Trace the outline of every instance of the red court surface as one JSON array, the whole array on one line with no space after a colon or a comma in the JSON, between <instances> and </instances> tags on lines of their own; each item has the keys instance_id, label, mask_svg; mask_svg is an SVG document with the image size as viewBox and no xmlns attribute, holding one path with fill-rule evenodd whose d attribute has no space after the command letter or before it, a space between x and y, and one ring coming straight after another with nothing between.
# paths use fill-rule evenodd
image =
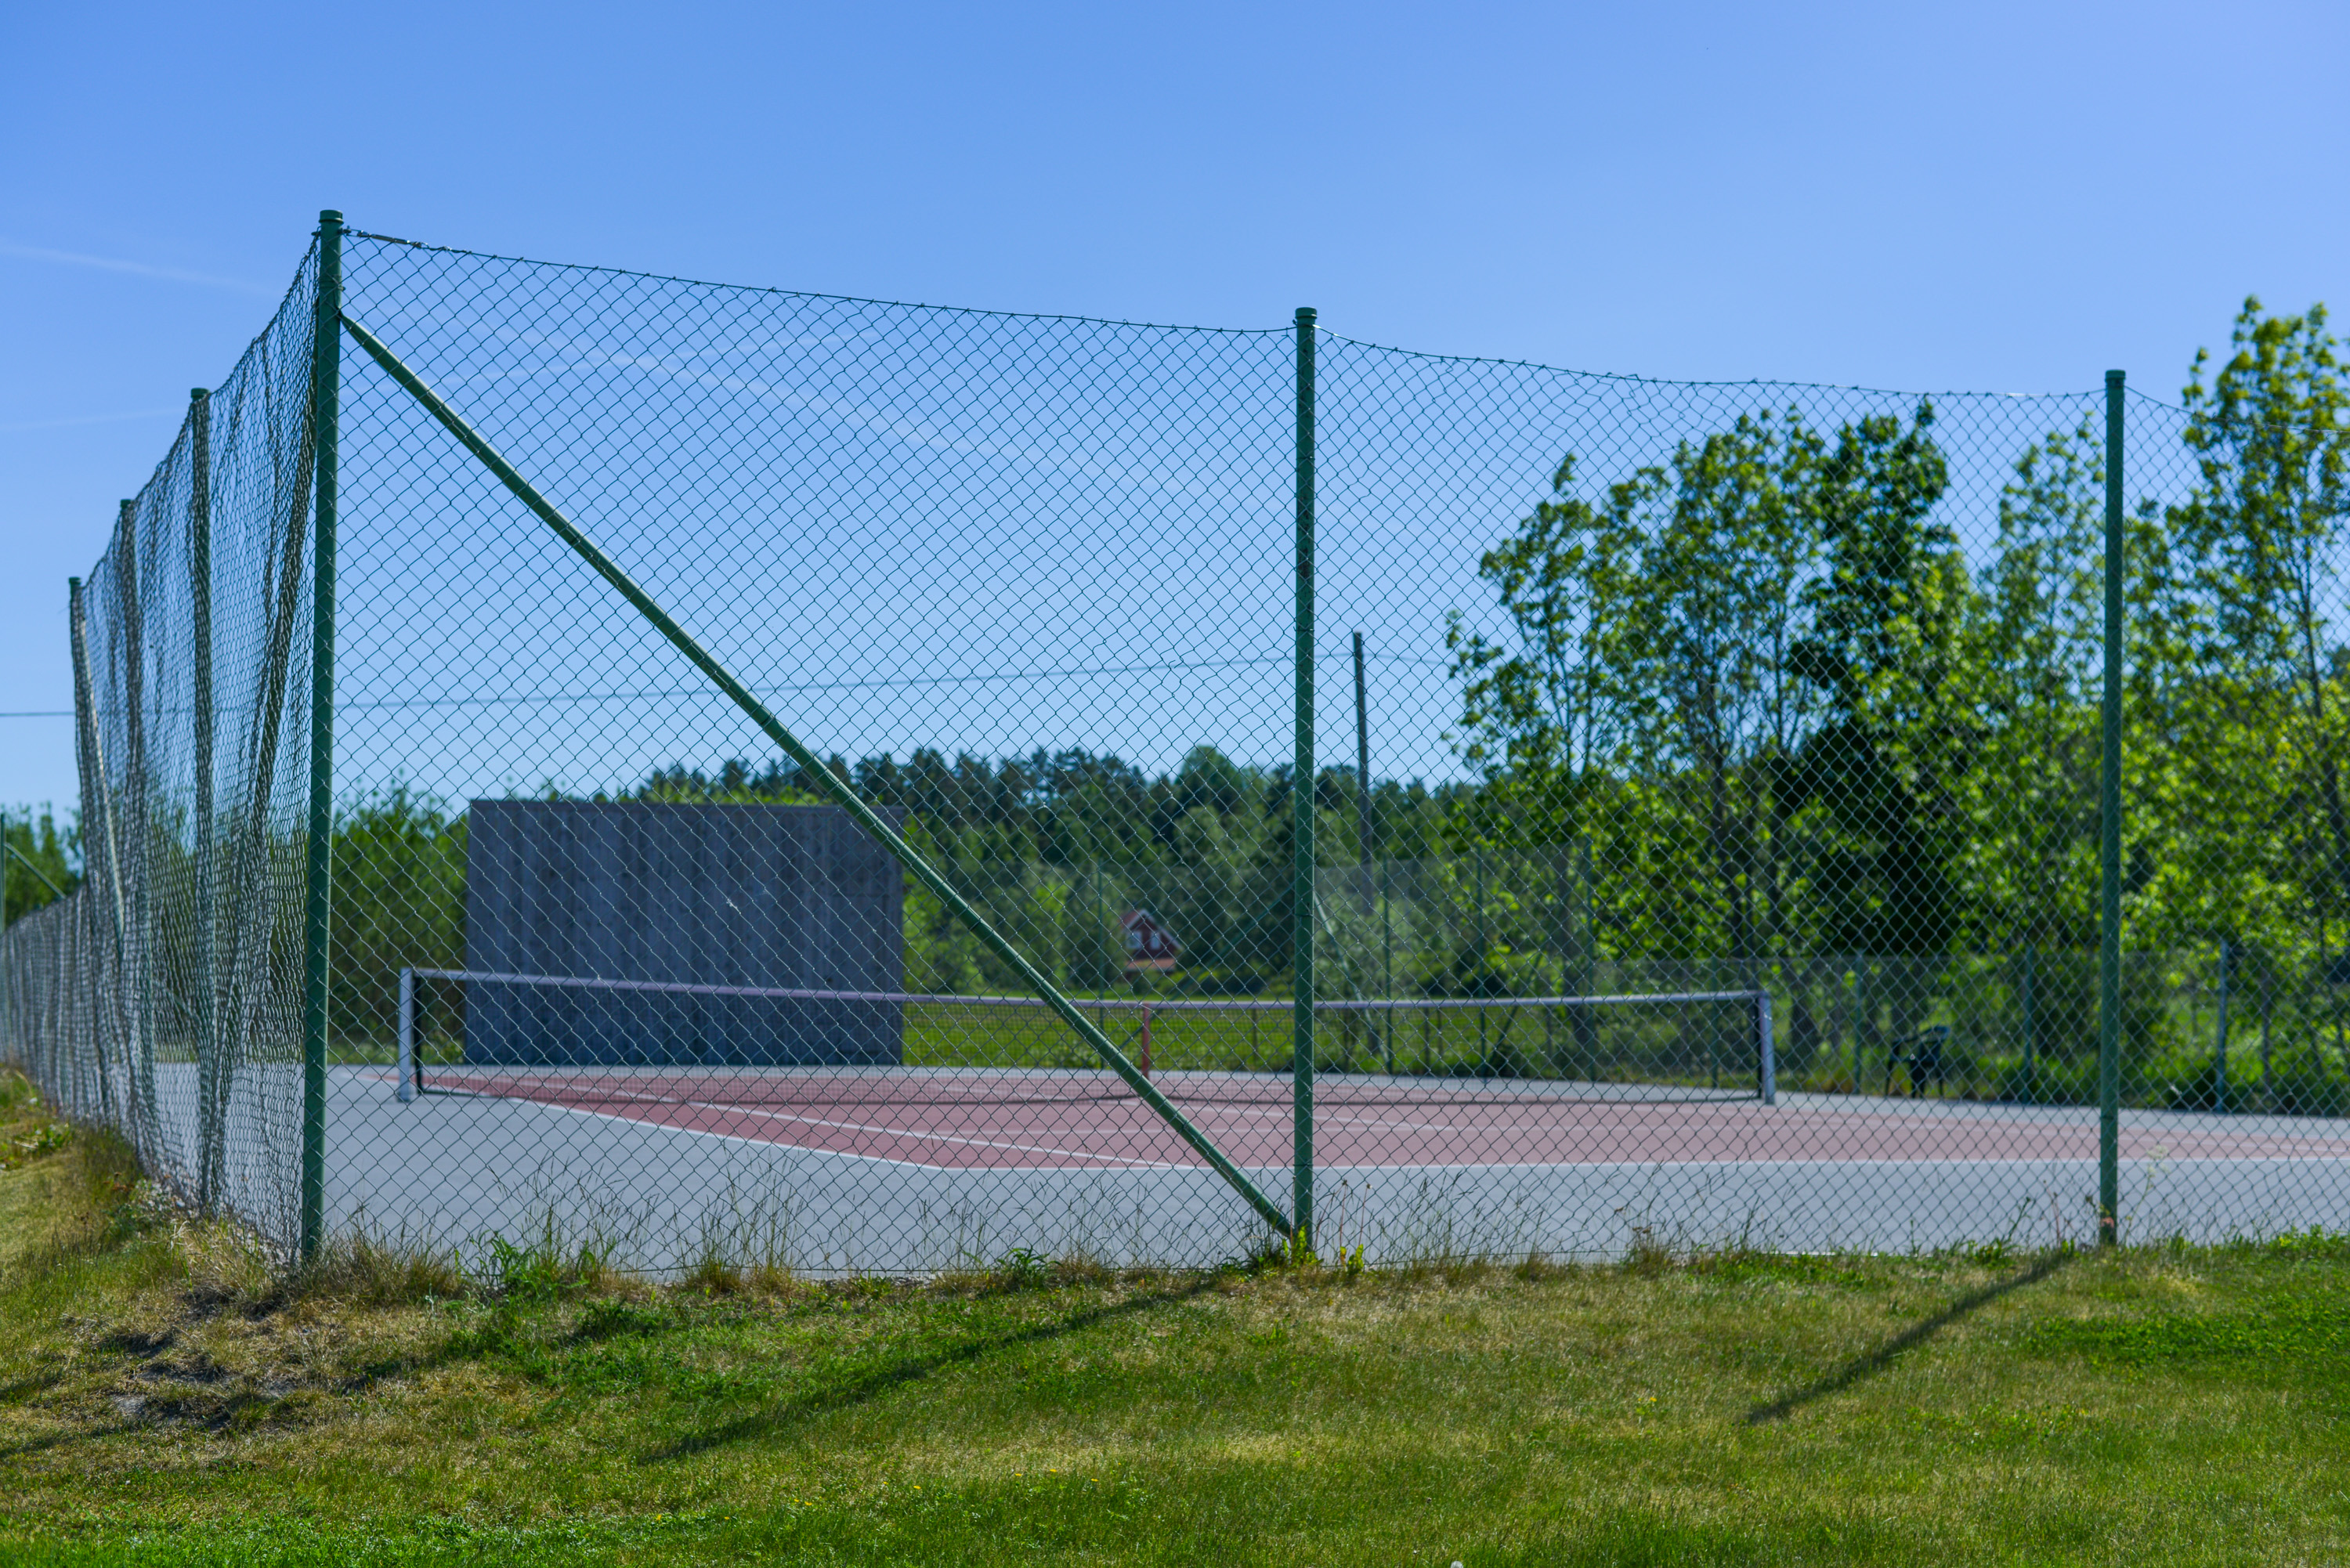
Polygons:
<instances>
[{"instance_id":1,"label":"red court surface","mask_svg":"<svg viewBox=\"0 0 2350 1568\"><path fill-rule=\"evenodd\" d=\"M1315 1121L1318 1163L1349 1167L1522 1166L1609 1163L2039 1160L2095 1159L2098 1149L2095 1109L1783 1094L1777 1105L1652 1087L1510 1080L1387 1079L1333 1076L1316 1084ZM577 1068L549 1071L469 1067L433 1069L429 1092L531 1103L659 1127L945 1169L1191 1167L1203 1163L1156 1114L1107 1072L822 1069ZM2338 1120L2129 1111L2123 1117L2120 1155L2127 1160L2350 1158L2350 1127ZM1169 1073L1153 1081L1202 1132L1240 1166L1285 1166L1292 1156L1291 1083L1285 1075Z\"/></svg>"}]
</instances>

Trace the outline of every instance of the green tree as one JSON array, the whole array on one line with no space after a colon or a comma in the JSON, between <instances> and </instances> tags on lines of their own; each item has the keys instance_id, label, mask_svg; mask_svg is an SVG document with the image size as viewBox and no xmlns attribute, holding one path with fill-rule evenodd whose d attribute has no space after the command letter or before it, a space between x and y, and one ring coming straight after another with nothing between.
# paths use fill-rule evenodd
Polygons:
<instances>
[{"instance_id":1,"label":"green tree","mask_svg":"<svg viewBox=\"0 0 2350 1568\"><path fill-rule=\"evenodd\" d=\"M1926 404L1912 421L1865 419L1824 438L1796 413L1748 415L1586 500L1574 493L1572 458L1554 475L1553 494L1480 563L1511 626L1506 639L1483 637L1455 615L1448 635L1464 704L1455 745L1484 776L1463 830L1477 841L1588 844L1607 887L1601 900L1623 946L1660 953L1754 959L1825 935L1854 946L1900 936L1908 950L1948 938L1951 783L1967 768L1963 639L1970 596L1952 537L1931 516L1948 482Z\"/></svg>"},{"instance_id":2,"label":"green tree","mask_svg":"<svg viewBox=\"0 0 2350 1568\"><path fill-rule=\"evenodd\" d=\"M1634 516L1643 487L1656 472L1612 488L1597 506L1574 493L1576 459L1570 453L1552 476L1552 498L1541 501L1512 536L1482 556L1479 569L1511 623L1511 639L1501 642L1473 632L1457 610L1449 618L1447 638L1454 678L1462 683L1462 718L1454 737L1461 759L1483 775L1488 803L1505 803L1519 820L1531 820L1536 837L1574 830L1575 787L1591 774L1616 738L1613 727L1615 642L1635 585L1640 536Z\"/></svg>"},{"instance_id":3,"label":"green tree","mask_svg":"<svg viewBox=\"0 0 2350 1568\"><path fill-rule=\"evenodd\" d=\"M330 1029L337 1039L381 1044L392 1040L397 1023L398 975L402 967L463 968L464 945L465 823L436 798L394 784L340 811L335 824Z\"/></svg>"},{"instance_id":4,"label":"green tree","mask_svg":"<svg viewBox=\"0 0 2350 1568\"><path fill-rule=\"evenodd\" d=\"M2052 432L2022 453L1999 497L1997 552L1982 577L1974 645L1981 733L1975 766L1964 799L1967 820L1962 870L1973 940L1989 951L2085 950L2094 944L2101 750L2103 436L2085 415L2074 431Z\"/></svg>"},{"instance_id":5,"label":"green tree","mask_svg":"<svg viewBox=\"0 0 2350 1568\"><path fill-rule=\"evenodd\" d=\"M2203 911L2221 935L2252 916L2258 884L2293 881L2321 950L2330 925L2350 915L2350 808L2342 774L2345 729L2344 657L2334 621L2344 587L2339 552L2350 504L2350 388L2322 305L2300 316L2270 316L2251 297L2234 322L2231 357L2205 382L2210 356L2199 350L2181 398L2189 416L2185 437L2199 480L2192 497L2166 515L2184 606L2172 615L2177 658L2191 673L2191 698L2174 739L2181 801L2175 818L2226 821L2233 829L2222 842L2196 845L2197 871L2233 891L2226 905Z\"/></svg>"},{"instance_id":6,"label":"green tree","mask_svg":"<svg viewBox=\"0 0 2350 1568\"><path fill-rule=\"evenodd\" d=\"M6 861L5 921L11 922L76 889L79 886L78 830L70 826L61 832L49 807L44 805L36 815L29 806L17 805L5 812L5 850L0 850L0 860Z\"/></svg>"},{"instance_id":7,"label":"green tree","mask_svg":"<svg viewBox=\"0 0 2350 1568\"><path fill-rule=\"evenodd\" d=\"M1603 640L1617 658L1610 687L1633 767L1660 791L1659 821L1703 870L1715 909L1716 953L1751 961L1795 935L1801 800L1792 772L1825 694L1802 658L1816 632L1803 588L1814 579L1824 537L1817 525L1825 444L1792 410L1783 419L1742 415L1731 430L1678 446L1669 471L1646 470L1622 495L1632 505L1623 520L1645 535L1636 581L1618 630Z\"/></svg>"},{"instance_id":8,"label":"green tree","mask_svg":"<svg viewBox=\"0 0 2350 1568\"><path fill-rule=\"evenodd\" d=\"M1908 423L1882 415L1846 424L1807 476L1803 505L1825 552L1825 569L1802 589L1814 623L1793 661L1825 695L1825 722L1804 741L1794 800L1822 807L1833 829L1810 866L1818 909L1817 937L1830 950L1918 955L1944 952L1960 926L1954 861L1963 838L1958 793L1972 759L1976 720L1965 629L1973 597L1953 532L1935 514L1948 484L1947 462L1932 437L1933 406L1922 402Z\"/></svg>"}]
</instances>

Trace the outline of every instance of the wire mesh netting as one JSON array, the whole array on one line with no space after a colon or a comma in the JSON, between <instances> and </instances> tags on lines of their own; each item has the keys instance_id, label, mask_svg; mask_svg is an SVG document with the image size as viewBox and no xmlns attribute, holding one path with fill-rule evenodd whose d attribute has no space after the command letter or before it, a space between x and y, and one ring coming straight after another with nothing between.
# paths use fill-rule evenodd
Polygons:
<instances>
[{"instance_id":1,"label":"wire mesh netting","mask_svg":"<svg viewBox=\"0 0 2350 1568\"><path fill-rule=\"evenodd\" d=\"M123 502L109 549L70 597L84 878L78 890L10 925L5 941L10 1053L65 1115L120 1132L146 1168L205 1212L234 1211L287 1248L299 1222L305 810L309 789L313 462L309 414L315 251L273 318L221 386L193 399L172 449L135 498Z\"/></svg>"},{"instance_id":2,"label":"wire mesh netting","mask_svg":"<svg viewBox=\"0 0 2350 1568\"><path fill-rule=\"evenodd\" d=\"M2112 1180L2123 1234L2211 1237L2345 1221L2350 831L2340 801L2345 429L2321 319L2265 324L2185 406L2120 401L2126 521L2121 878L2100 867L2108 392L2032 398L1669 383L1409 354L1300 327L1226 332L908 306L528 263L354 234L338 241L351 353L338 373L329 938L310 1034L317 1181L302 1193L311 266L229 385L200 408L83 593L86 890L9 928L10 1050L74 1116L117 1125L191 1201L242 1213L282 1246L350 1232L437 1248L546 1237L653 1272L724 1262L920 1272L1019 1250L1199 1265L1254 1251L1310 1213L1313 1244L1368 1256L1613 1254L1641 1236L1815 1250L2090 1237ZM2123 897L2129 948L2101 1010L2101 898ZM2100 1137L2101 1063L2121 1113Z\"/></svg>"}]
</instances>

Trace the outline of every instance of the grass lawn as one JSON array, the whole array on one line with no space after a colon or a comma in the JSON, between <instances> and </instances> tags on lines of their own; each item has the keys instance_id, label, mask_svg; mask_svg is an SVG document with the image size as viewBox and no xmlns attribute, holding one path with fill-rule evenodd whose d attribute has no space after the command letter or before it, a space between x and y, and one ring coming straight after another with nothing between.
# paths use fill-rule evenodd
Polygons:
<instances>
[{"instance_id":1,"label":"grass lawn","mask_svg":"<svg viewBox=\"0 0 2350 1568\"><path fill-rule=\"evenodd\" d=\"M2219 1250L2142 1249L2105 1255L1773 1258L1730 1253L1573 1270L1465 1266L1396 1273L1277 1268L1201 1276L1118 1275L1023 1258L965 1279L816 1284L723 1271L661 1292L527 1251L484 1255L471 1280L432 1260L338 1255L297 1292L280 1287L232 1232L171 1215L106 1139L55 1133L18 1082L2 1093L8 1169L0 1172L0 1562L236 1563L2131 1563L2132 1568L2350 1560L2350 1243L2323 1237Z\"/></svg>"}]
</instances>

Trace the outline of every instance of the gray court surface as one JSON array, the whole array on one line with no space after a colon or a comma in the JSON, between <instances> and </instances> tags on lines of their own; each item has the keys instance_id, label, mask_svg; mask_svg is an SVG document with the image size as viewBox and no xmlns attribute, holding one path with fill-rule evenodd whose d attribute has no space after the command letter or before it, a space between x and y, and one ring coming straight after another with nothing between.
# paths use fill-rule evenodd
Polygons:
<instances>
[{"instance_id":1,"label":"gray court surface","mask_svg":"<svg viewBox=\"0 0 2350 1568\"><path fill-rule=\"evenodd\" d=\"M402 1106L384 1069L338 1068L330 1073L326 1199L332 1229L439 1248L479 1249L490 1238L607 1248L619 1265L660 1273L687 1269L706 1256L780 1262L802 1271L917 1274L994 1259L1015 1248L1127 1264L1211 1265L1264 1243L1266 1230L1233 1191L1207 1168L1159 1162L1057 1164L1030 1146L1018 1167L943 1166L660 1125L630 1116L516 1099L434 1095ZM1374 1263L1460 1255L1615 1257L1644 1234L1679 1247L1734 1243L1802 1251L1923 1250L2007 1237L2021 1247L2094 1238L2095 1158L1996 1158L1999 1146L2095 1141L2093 1110L1783 1095L1780 1106L1692 1105L1687 1114L1768 1135L1774 1115L1848 1117L1874 1158L1608 1158L1601 1147L1555 1163L1324 1165L1319 1172L1317 1243L1326 1251L1359 1245ZM2126 1112L2122 1191L2124 1240L2213 1240L2350 1223L2350 1131L2338 1120ZM2178 1158L2168 1147L2210 1149L2215 1127L2243 1147L2299 1152ZM1250 1175L1284 1206L1291 1179L1286 1166L1252 1166ZM1953 1134L1989 1150L1988 1158L1950 1158ZM1934 1147L1936 1158L1885 1158L1887 1144ZM1899 1138L1866 1131L1883 1123L1907 1130Z\"/></svg>"}]
</instances>

